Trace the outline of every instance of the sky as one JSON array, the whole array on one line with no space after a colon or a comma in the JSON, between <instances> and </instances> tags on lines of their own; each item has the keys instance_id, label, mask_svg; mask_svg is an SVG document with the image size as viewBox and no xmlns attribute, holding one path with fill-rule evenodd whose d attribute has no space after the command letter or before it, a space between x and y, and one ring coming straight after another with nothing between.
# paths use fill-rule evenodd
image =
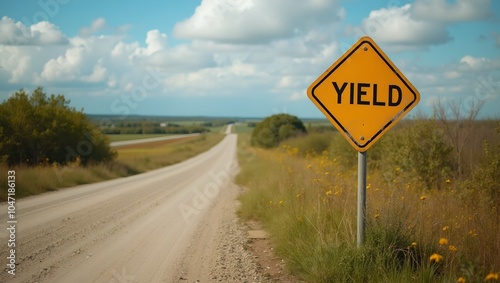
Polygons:
<instances>
[{"instance_id":1,"label":"sky","mask_svg":"<svg viewBox=\"0 0 500 283\"><path fill-rule=\"evenodd\" d=\"M417 89L421 96L420 103L411 113L431 114L435 102L469 104L485 101L479 117L500 118L500 0L391 0L387 1L359 0L186 0L182 1L2 0L0 4L0 102L22 88L29 92L41 85L47 94L62 94L71 100L71 106L90 114L188 116L264 117L279 113L286 113L303 118L324 118L322 114L307 97L307 87L362 36L370 36Z\"/></svg>"}]
</instances>

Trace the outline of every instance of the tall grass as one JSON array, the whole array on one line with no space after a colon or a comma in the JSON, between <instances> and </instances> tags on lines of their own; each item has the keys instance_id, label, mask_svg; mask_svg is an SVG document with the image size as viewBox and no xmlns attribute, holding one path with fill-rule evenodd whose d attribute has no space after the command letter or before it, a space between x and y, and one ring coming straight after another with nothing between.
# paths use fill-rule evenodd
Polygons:
<instances>
[{"instance_id":1,"label":"tall grass","mask_svg":"<svg viewBox=\"0 0 500 283\"><path fill-rule=\"evenodd\" d=\"M287 142L278 149L270 150L255 149L256 157L250 162L241 162L242 170L236 181L248 188L240 198L242 205L239 212L244 219L258 219L269 232L278 252L286 261L291 272L308 282L455 282L459 279L468 282L481 282L490 273L495 277L500 270L500 224L498 202L492 202L489 194L484 189L464 188L465 184L444 176L438 180L440 189L428 188L427 183L418 177L418 172L408 171L389 162L372 162L367 181L366 244L361 248L356 247L356 190L357 186L356 153L349 144L340 142L336 134L332 134L330 145L325 149L320 137L307 136ZM373 158L381 160L386 154L380 148L373 151ZM248 143L240 143L241 148ZM322 148L319 153L315 148Z\"/></svg>"}]
</instances>

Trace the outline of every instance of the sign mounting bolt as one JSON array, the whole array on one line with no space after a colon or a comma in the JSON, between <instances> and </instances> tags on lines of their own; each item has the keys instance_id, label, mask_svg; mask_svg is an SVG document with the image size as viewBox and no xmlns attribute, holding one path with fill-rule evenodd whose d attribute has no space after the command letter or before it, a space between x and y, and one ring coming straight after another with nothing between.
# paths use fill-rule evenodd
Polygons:
<instances>
[{"instance_id":1,"label":"sign mounting bolt","mask_svg":"<svg viewBox=\"0 0 500 283\"><path fill-rule=\"evenodd\" d=\"M366 139L364 138L366 137L362 136L359 138L363 141Z\"/></svg>"}]
</instances>

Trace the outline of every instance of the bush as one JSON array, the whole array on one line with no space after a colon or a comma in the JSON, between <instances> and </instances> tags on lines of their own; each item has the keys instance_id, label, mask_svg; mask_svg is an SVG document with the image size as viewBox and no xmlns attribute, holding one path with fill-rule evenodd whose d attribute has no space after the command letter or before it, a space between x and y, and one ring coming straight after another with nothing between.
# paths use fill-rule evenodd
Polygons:
<instances>
[{"instance_id":1,"label":"bush","mask_svg":"<svg viewBox=\"0 0 500 283\"><path fill-rule=\"evenodd\" d=\"M322 133L316 132L310 132L306 135L290 139L285 142L287 146L298 149L298 151L301 155L312 154L321 154L330 147L331 142L337 134L333 132Z\"/></svg>"},{"instance_id":2,"label":"bush","mask_svg":"<svg viewBox=\"0 0 500 283\"><path fill-rule=\"evenodd\" d=\"M474 172L470 181L466 182L466 186L470 191L475 192L484 191L489 196L490 200L493 205L498 204L500 200L500 143L493 147L487 142L485 142L484 151L480 164ZM500 127L498 127L497 132L500 136Z\"/></svg>"},{"instance_id":3,"label":"bush","mask_svg":"<svg viewBox=\"0 0 500 283\"><path fill-rule=\"evenodd\" d=\"M77 111L69 106L69 101L61 95L52 95L48 97L43 91L42 87L37 87L30 96L22 89L14 94L0 105L0 157L10 165L23 164L31 166L56 163L64 164L76 161L84 165L93 162L108 161L114 159L115 153L111 151L108 140L96 126L92 124L82 111Z\"/></svg>"},{"instance_id":4,"label":"bush","mask_svg":"<svg viewBox=\"0 0 500 283\"><path fill-rule=\"evenodd\" d=\"M282 141L302 133L306 133L306 130L301 120L299 120L296 116L292 116L287 114L277 114L264 119L261 123L257 124L252 133L251 141L251 145L266 148L270 148L278 146Z\"/></svg>"},{"instance_id":5,"label":"bush","mask_svg":"<svg viewBox=\"0 0 500 283\"><path fill-rule=\"evenodd\" d=\"M435 188L440 189L444 181L448 178L453 167L453 163L451 160L452 147L445 142L444 135L441 127L437 126L436 120L415 120L415 124L410 127L406 127L396 132L384 141L381 157L388 172L393 172L397 173L401 170L405 172L413 175L429 189Z\"/></svg>"}]
</instances>

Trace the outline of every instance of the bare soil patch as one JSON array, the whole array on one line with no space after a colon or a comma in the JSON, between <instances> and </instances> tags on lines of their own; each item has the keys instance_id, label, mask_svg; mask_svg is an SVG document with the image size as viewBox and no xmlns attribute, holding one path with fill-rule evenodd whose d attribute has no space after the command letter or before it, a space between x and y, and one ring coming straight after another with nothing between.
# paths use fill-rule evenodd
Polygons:
<instances>
[{"instance_id":1,"label":"bare soil patch","mask_svg":"<svg viewBox=\"0 0 500 283\"><path fill-rule=\"evenodd\" d=\"M288 282L292 283L299 282L304 282L292 275L290 275L286 269L286 264L275 252L271 242L262 228L261 224L255 221L248 221L247 224L248 229L247 233L248 241L248 250L251 251L258 266L259 272L274 282Z\"/></svg>"}]
</instances>

